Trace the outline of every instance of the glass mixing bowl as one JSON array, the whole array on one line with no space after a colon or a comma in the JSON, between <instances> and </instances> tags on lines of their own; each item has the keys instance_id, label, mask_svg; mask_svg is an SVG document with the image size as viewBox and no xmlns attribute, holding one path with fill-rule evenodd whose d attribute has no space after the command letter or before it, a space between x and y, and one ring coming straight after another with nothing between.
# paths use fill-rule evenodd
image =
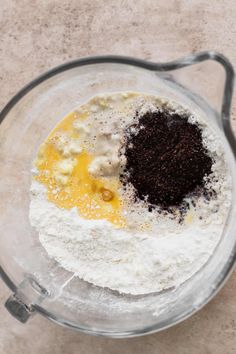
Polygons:
<instances>
[{"instance_id":1,"label":"glass mixing bowl","mask_svg":"<svg viewBox=\"0 0 236 354\"><path fill-rule=\"evenodd\" d=\"M209 301L222 285L234 265L236 254L236 208L235 143L229 119L234 74L232 66L226 58L214 52L203 52L174 62L159 64L131 58L115 56L97 57L76 60L51 70L24 87L6 106L1 112L0 139L1 192L0 205L1 214L0 219L1 230L0 249L1 276L13 293L6 302L7 309L21 322L25 322L33 315L38 313L60 324L88 333L116 337L128 337L158 331L176 324L191 315ZM221 240L214 253L205 266L190 279L178 287L163 292L140 296L123 295L105 288L97 287L82 280L60 267L54 260L50 259L41 245L35 232L30 226L28 214L29 210L31 173L32 163L38 147L62 117L92 96L104 92L126 91L128 90L144 92L165 97L176 101L205 118L219 136L224 145L233 180L233 201Z\"/></svg>"}]
</instances>

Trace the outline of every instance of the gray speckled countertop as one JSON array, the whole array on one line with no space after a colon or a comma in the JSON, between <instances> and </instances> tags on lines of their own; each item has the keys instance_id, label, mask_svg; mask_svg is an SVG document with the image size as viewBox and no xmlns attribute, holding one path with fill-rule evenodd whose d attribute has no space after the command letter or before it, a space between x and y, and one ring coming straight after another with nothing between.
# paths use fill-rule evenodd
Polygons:
<instances>
[{"instance_id":1,"label":"gray speckled countertop","mask_svg":"<svg viewBox=\"0 0 236 354\"><path fill-rule=\"evenodd\" d=\"M192 52L208 49L220 51L230 58L236 67L236 2L232 0L214 0L206 2L205 0L95 0L91 1L87 0L0 0L0 82L1 86L0 109L8 101L15 92L30 80L47 69L70 59L97 54L124 54L159 61L171 60ZM175 327L162 332L144 337L122 340L115 340L88 336L65 329L50 322L38 315L24 325L13 319L2 305L10 293L4 284L0 283L0 354L55 354L69 354L73 353L86 354L94 353L119 354L145 353L152 354L232 354L236 353L236 272L234 272L222 290L206 307L189 319ZM236 118L236 104L233 105L233 119Z\"/></svg>"}]
</instances>

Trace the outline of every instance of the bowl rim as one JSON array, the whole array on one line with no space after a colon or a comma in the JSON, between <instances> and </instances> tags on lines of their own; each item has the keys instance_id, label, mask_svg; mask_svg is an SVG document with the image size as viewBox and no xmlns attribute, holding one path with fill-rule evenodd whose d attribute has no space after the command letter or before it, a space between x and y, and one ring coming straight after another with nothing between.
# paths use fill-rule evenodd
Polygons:
<instances>
[{"instance_id":1,"label":"bowl rim","mask_svg":"<svg viewBox=\"0 0 236 354\"><path fill-rule=\"evenodd\" d=\"M221 116L225 133L235 157L236 157L236 140L233 133L229 118L233 91L234 77L234 71L232 65L227 58L217 52L209 51L205 51L199 53L190 55L175 61L164 63L156 63L132 57L114 55L96 56L86 57L67 62L51 69L31 81L15 94L0 112L0 124L17 103L29 92L38 85L56 75L68 70L78 67L95 64L121 64L133 66L156 72L158 73L172 71L207 60L214 60L222 64L226 72L226 77L222 107ZM161 326L161 324L157 325L147 326L141 329L121 332L100 330L98 329L95 330L85 326L81 326L61 318L57 314L48 311L42 307L36 304L32 304L32 310L40 314L50 320L65 327L89 334L97 335L116 338L123 338L139 336L150 333L158 332L173 326L181 322L189 317L206 305L218 292L223 286L232 272L236 261L236 244L235 244L228 261L223 268L222 273L215 285L210 294L202 300L196 308L192 308L178 316L174 317L171 323ZM0 264L0 276L5 283L15 294L17 287Z\"/></svg>"}]
</instances>

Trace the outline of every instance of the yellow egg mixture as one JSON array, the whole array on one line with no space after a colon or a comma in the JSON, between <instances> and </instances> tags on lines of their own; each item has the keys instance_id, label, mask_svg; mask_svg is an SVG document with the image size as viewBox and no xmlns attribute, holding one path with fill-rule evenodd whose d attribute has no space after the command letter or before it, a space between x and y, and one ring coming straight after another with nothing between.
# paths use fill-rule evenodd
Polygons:
<instances>
[{"instance_id":1,"label":"yellow egg mixture","mask_svg":"<svg viewBox=\"0 0 236 354\"><path fill-rule=\"evenodd\" d=\"M66 135L71 141L77 143L80 137L73 124L75 121L88 119L88 112L73 112L67 115L53 130L39 149L35 164L38 170L38 173L35 179L46 186L47 190L47 198L56 205L61 208L69 209L76 207L78 211L79 215L87 219L105 219L117 226L121 227L125 225L125 220L122 214L122 202L119 193L120 183L118 177L95 178L89 174L88 168L94 157L84 148L76 148L76 145L69 149L67 153L61 150L58 143L62 137Z\"/></svg>"}]
</instances>

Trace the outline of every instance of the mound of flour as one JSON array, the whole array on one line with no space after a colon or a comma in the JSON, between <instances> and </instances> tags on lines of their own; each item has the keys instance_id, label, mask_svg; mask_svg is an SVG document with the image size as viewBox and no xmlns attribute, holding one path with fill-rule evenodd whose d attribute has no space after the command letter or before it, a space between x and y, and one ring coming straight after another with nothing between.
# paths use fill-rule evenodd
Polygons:
<instances>
[{"instance_id":1,"label":"mound of flour","mask_svg":"<svg viewBox=\"0 0 236 354\"><path fill-rule=\"evenodd\" d=\"M178 225L173 221L162 218L153 232L132 232L122 229L116 229L107 220L86 220L80 217L76 209L64 210L47 201L45 187L33 180L31 188L32 198L30 208L30 218L32 226L38 231L40 240L50 257L54 258L63 267L69 271L73 272L81 278L96 285L113 289L124 293L137 294L143 294L163 290L180 284L189 278L204 265L214 250L220 239L225 217L224 213L218 212L210 215L210 209L201 210L205 220L201 221L196 217L194 223L187 225ZM221 203L227 203L228 199L223 201Z\"/></svg>"}]
</instances>

